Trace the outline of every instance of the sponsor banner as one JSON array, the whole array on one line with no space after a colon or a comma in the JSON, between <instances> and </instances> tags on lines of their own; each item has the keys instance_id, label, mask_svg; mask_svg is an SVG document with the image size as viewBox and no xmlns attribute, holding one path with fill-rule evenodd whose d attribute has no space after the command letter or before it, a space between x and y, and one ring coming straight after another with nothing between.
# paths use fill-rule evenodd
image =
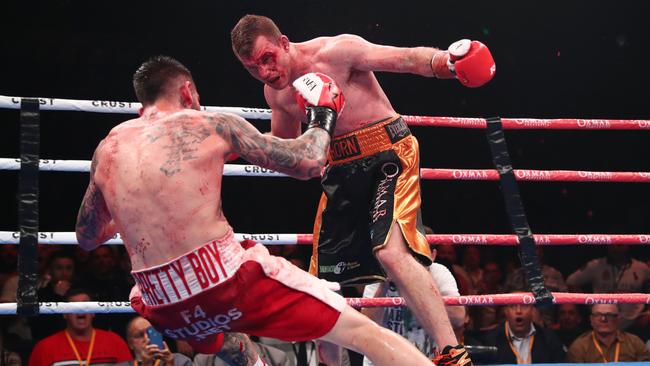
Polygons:
<instances>
[{"instance_id":1,"label":"sponsor banner","mask_svg":"<svg viewBox=\"0 0 650 366\"><path fill-rule=\"evenodd\" d=\"M287 177L287 175L270 169L264 168L254 165L225 164L223 174L225 176L245 176L268 177Z\"/></svg>"}]
</instances>

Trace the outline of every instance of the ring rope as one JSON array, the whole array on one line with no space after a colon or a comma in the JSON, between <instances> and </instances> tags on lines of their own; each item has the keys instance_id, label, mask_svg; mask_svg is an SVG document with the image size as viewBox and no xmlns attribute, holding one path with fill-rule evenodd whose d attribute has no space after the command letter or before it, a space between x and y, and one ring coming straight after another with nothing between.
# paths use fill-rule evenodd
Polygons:
<instances>
[{"instance_id":1,"label":"ring rope","mask_svg":"<svg viewBox=\"0 0 650 366\"><path fill-rule=\"evenodd\" d=\"M534 234L535 243L540 245L557 246L578 244L583 245L650 245L650 234ZM504 234L433 234L425 236L430 244L449 245L485 245L514 246L518 245L518 239L516 235ZM268 245L312 245L312 234L281 234L265 233L257 234L237 233L234 238L239 241L251 240ZM38 239L38 244L61 245L78 245L75 232L39 232ZM18 244L21 232L13 231L0 231L0 244ZM118 233L115 237L104 243L110 245L122 245L123 243Z\"/></svg>"},{"instance_id":2,"label":"ring rope","mask_svg":"<svg viewBox=\"0 0 650 366\"><path fill-rule=\"evenodd\" d=\"M538 119L522 118L514 119L502 118L502 125L503 129L547 129L570 130L650 130L650 120L571 119ZM115 113L136 114L142 104L135 102L128 102L93 100L81 100L38 97L41 110L76 111L106 113ZM485 129L487 125L486 119L480 118L444 117L419 116L402 116L407 124L413 126L427 126L465 128ZM214 112L226 112L236 114L244 118L270 120L272 110L261 108L227 107L202 106L202 110ZM11 109L20 109L21 97L0 95L0 108Z\"/></svg>"},{"instance_id":3,"label":"ring rope","mask_svg":"<svg viewBox=\"0 0 650 366\"><path fill-rule=\"evenodd\" d=\"M65 111L131 114L137 114L141 107L141 103L135 102L107 101L97 100L82 100L51 98L38 97L40 110ZM251 119L262 119L266 120L271 118L271 110L259 108L229 107L218 107L208 106L201 109L212 112L224 112L236 114L244 118ZM0 108L9 109L19 109L21 104L21 97L7 96L0 95Z\"/></svg>"},{"instance_id":4,"label":"ring rope","mask_svg":"<svg viewBox=\"0 0 650 366\"><path fill-rule=\"evenodd\" d=\"M134 313L129 301L116 301L114 302L40 302L40 314L95 313ZM650 294L634 293L599 294L553 292L554 304L583 304L587 305L600 304L650 304ZM512 293L509 294L475 295L465 296L443 296L444 304L450 306L481 306L527 304L535 304L535 299L531 293ZM347 303L355 308L366 307L390 307L406 305L406 301L401 297L389 297L387 298L346 298ZM2 303L0 307L0 315L16 314L16 303Z\"/></svg>"},{"instance_id":5,"label":"ring rope","mask_svg":"<svg viewBox=\"0 0 650 366\"><path fill-rule=\"evenodd\" d=\"M236 233L234 239L238 241L251 240L264 244L287 245L293 245L300 244L304 245L311 244L311 234L258 234ZM39 232L38 236L39 244L60 245L78 245L75 232ZM0 231L0 244L18 244L20 235L19 231ZM110 245L124 245L119 233L104 243Z\"/></svg>"},{"instance_id":6,"label":"ring rope","mask_svg":"<svg viewBox=\"0 0 650 366\"><path fill-rule=\"evenodd\" d=\"M39 166L41 171L77 172L90 172L91 160L66 160L40 159ZM223 176L245 176L268 177L289 177L288 175L265 168L254 165L230 164L224 164ZM20 159L14 158L0 158L0 170L20 170ZM650 173L648 173L648 180L650 183Z\"/></svg>"},{"instance_id":7,"label":"ring rope","mask_svg":"<svg viewBox=\"0 0 650 366\"><path fill-rule=\"evenodd\" d=\"M630 183L650 183L650 172L620 172L598 171L550 170L537 170L517 169L513 171L518 181L573 182L607 182ZM499 181L499 174L497 170L485 169L444 169L421 168L421 178L425 180L446 180L469 181ZM232 176L275 177L289 177L288 175L254 165L232 164L225 164L223 176ZM39 166L41 171L82 172L89 172L91 162L87 160L64 160L42 159ZM0 158L0 170L20 170L20 159L12 158Z\"/></svg>"}]
</instances>

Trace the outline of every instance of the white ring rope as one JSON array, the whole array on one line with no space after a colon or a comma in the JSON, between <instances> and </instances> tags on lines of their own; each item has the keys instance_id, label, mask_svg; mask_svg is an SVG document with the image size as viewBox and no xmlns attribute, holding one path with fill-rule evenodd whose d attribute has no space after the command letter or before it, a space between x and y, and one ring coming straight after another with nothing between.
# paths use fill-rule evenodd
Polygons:
<instances>
[{"instance_id":1,"label":"white ring rope","mask_svg":"<svg viewBox=\"0 0 650 366\"><path fill-rule=\"evenodd\" d=\"M46 98L38 97L40 110L69 111L132 114L137 114L141 107L141 103L135 102L102 101L100 100L81 100L50 98ZM271 118L271 110L267 109L259 108L227 107L220 107L208 106L201 109L212 112L225 112L235 114L248 119L263 119L267 120ZM0 108L11 109L19 109L21 105L21 97L5 96L0 95Z\"/></svg>"},{"instance_id":2,"label":"white ring rope","mask_svg":"<svg viewBox=\"0 0 650 366\"><path fill-rule=\"evenodd\" d=\"M236 233L234 238L238 241L251 240L264 244L287 245L302 244L306 241L301 237L308 234L265 234L267 233L258 234ZM75 232L39 232L38 239L38 244L61 245L78 245ZM20 231L0 231L0 244L19 244ZM119 233L113 238L108 240L103 244L114 245L124 245Z\"/></svg>"},{"instance_id":3,"label":"white ring rope","mask_svg":"<svg viewBox=\"0 0 650 366\"><path fill-rule=\"evenodd\" d=\"M39 307L40 315L74 313L134 313L128 301L117 301L115 302L41 302ZM553 292L554 304L583 304L587 305L600 304L650 304L650 294L634 293L601 294L579 293L571 293ZM520 304L535 304L535 299L531 293L511 293L509 294L475 295L465 296L443 296L444 305L455 306L486 306ZM347 303L354 307L390 307L407 305L402 297L393 297L391 298L347 298ZM0 315L16 314L17 303L2 303L0 307Z\"/></svg>"},{"instance_id":4,"label":"white ring rope","mask_svg":"<svg viewBox=\"0 0 650 366\"><path fill-rule=\"evenodd\" d=\"M65 160L39 159L39 171L80 172L89 172L90 170L91 160ZM17 158L0 158L0 170L21 170L21 160Z\"/></svg>"},{"instance_id":5,"label":"white ring rope","mask_svg":"<svg viewBox=\"0 0 650 366\"><path fill-rule=\"evenodd\" d=\"M117 301L115 302L39 302L39 315L65 314L94 313L102 314L111 313L134 313L129 301ZM0 306L0 315L16 314L17 303L2 303Z\"/></svg>"},{"instance_id":6,"label":"white ring rope","mask_svg":"<svg viewBox=\"0 0 650 366\"><path fill-rule=\"evenodd\" d=\"M515 169L514 171L517 181L537 181L596 182L619 182L650 183L650 172L617 172L595 171L547 170L535 170ZM444 169L422 168L420 177L424 180L447 180L470 181L495 181L499 180L498 170L488 169ZM91 162L87 160L67 160L43 159L39 162L39 170L44 171L77 172L89 172ZM224 164L224 176L284 177L289 177L285 174L254 165L230 164ZM20 159L14 158L0 158L0 170L20 170Z\"/></svg>"},{"instance_id":7,"label":"white ring rope","mask_svg":"<svg viewBox=\"0 0 650 366\"><path fill-rule=\"evenodd\" d=\"M44 171L77 172L90 172L91 161L87 160L65 160L41 159L39 162L39 170ZM230 164L225 164L223 176L244 176L267 177L288 177L288 175L265 168L254 165ZM0 158L0 170L20 170L20 159L14 158ZM648 180L650 183L650 173L648 173Z\"/></svg>"},{"instance_id":8,"label":"white ring rope","mask_svg":"<svg viewBox=\"0 0 650 366\"><path fill-rule=\"evenodd\" d=\"M538 245L556 246L561 245L650 245L650 234L535 234L534 239ZM518 245L518 236L509 234L434 234L427 235L428 243L433 244L464 245L490 245L513 246ZM284 234L262 233L255 234L237 233L235 237L237 241L249 240L268 245L312 245L312 234ZM75 232L39 232L38 244L61 245L78 245ZM18 244L20 239L20 231L0 231L0 244ZM123 243L118 233L115 237L104 243L111 245L122 245Z\"/></svg>"}]
</instances>

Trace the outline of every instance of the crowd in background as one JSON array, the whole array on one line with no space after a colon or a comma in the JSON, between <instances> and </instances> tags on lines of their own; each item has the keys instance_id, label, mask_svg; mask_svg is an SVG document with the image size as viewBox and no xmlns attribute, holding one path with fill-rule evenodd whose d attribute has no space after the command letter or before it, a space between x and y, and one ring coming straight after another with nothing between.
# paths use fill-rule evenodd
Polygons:
<instances>
[{"instance_id":1,"label":"crowd in background","mask_svg":"<svg viewBox=\"0 0 650 366\"><path fill-rule=\"evenodd\" d=\"M619 357L633 353L641 360L650 358L650 311L646 305L599 305L594 309L581 305L566 304L539 310L531 306L468 306L467 322L456 333L466 345L497 346L497 363L551 362L598 362L613 361L614 356L607 357L607 348L595 353L587 350L599 329L615 329L611 352ZM88 253L74 246L40 245L38 252L39 259L38 296L42 302L73 301L126 301L133 285L128 257L122 246L102 246ZM60 347L55 347L52 338L72 327L86 326L98 330L97 337L110 338L102 342L112 345L105 350L115 354L105 355L103 363L133 362L134 357L142 363L143 351L134 348L134 325L143 326L144 318L135 322L133 314L44 315L34 318L0 316L2 328L2 365L49 365L43 355L51 355L53 351L46 347L63 348L70 347L64 341ZM551 291L609 293L650 292L650 257L631 246L615 245L600 248L590 248L590 258L563 255L564 248L537 248L545 284ZM519 266L515 247L491 247L437 245L436 261L449 269L456 280L461 295L476 295L528 291L525 276ZM15 302L18 284L17 267L17 245L2 245L0 249L0 285L2 302ZM260 339L259 346L273 364L297 364L299 359L297 345ZM218 358L206 355L196 356L188 344L166 340L169 347L165 354L169 362L218 364ZM310 250L309 246L268 246L274 254L283 256L306 270ZM530 360L521 360L515 346L518 337L505 331L504 323L515 333L518 326L534 337L534 347L530 345ZM347 288L345 296L360 296L359 289ZM96 347L94 357L100 357L102 350ZM616 344L630 345L616 351ZM541 354L555 357L540 359ZM528 344L524 336L519 344ZM354 365L356 357L349 357Z\"/></svg>"}]
</instances>

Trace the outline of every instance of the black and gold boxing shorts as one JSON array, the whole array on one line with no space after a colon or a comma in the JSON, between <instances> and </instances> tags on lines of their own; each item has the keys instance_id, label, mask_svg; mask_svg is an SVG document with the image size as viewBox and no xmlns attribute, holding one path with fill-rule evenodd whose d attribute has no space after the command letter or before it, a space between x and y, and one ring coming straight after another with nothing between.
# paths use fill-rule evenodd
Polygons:
<instances>
[{"instance_id":1,"label":"black and gold boxing shorts","mask_svg":"<svg viewBox=\"0 0 650 366\"><path fill-rule=\"evenodd\" d=\"M421 205L419 175L419 151L418 142L400 116L379 120L359 130L334 138L330 145L328 166L321 180L323 190L314 227L314 247L309 271L319 277L345 285L357 285L385 280L385 274L373 253L386 245L393 223L397 223L413 255L424 265L431 265L431 252L423 231L420 209Z\"/></svg>"}]
</instances>

